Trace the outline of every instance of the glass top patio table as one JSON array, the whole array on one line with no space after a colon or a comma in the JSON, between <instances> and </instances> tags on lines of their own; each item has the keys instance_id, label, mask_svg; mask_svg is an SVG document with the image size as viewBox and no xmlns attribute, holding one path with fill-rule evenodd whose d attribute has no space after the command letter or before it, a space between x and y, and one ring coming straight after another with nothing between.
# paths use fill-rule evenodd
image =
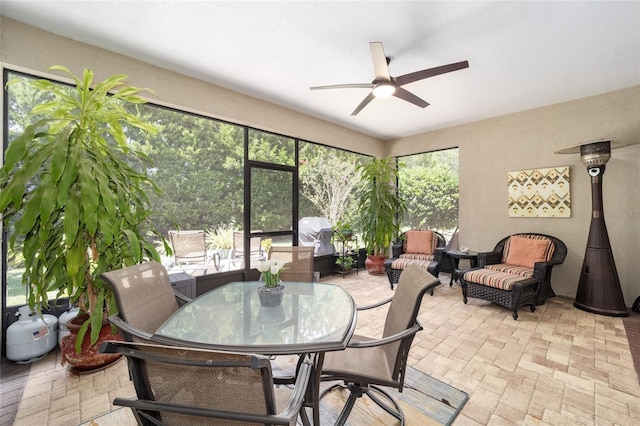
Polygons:
<instances>
[{"instance_id":1,"label":"glass top patio table","mask_svg":"<svg viewBox=\"0 0 640 426\"><path fill-rule=\"evenodd\" d=\"M285 294L281 305L277 307L261 307L256 290L263 282L232 282L212 290L198 297L175 312L154 334L153 339L169 343L210 349L267 354L289 354L312 353L344 349L354 331L356 323L356 307L349 293L338 285L323 283L284 282Z\"/></svg>"}]
</instances>

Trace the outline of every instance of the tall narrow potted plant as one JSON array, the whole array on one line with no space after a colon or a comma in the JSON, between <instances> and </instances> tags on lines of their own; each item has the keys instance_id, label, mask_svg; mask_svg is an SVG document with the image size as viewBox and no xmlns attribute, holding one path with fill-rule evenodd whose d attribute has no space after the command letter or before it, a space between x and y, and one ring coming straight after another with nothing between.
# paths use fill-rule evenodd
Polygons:
<instances>
[{"instance_id":1,"label":"tall narrow potted plant","mask_svg":"<svg viewBox=\"0 0 640 426\"><path fill-rule=\"evenodd\" d=\"M172 252L163 237L156 232L151 222L147 190L159 190L146 173L150 165L146 155L131 148L131 129L135 127L145 132L152 132L156 129L126 110L124 105L145 103L139 92L146 90L125 84L126 75L115 75L93 85L93 71L85 69L81 78L76 77L64 66L54 66L50 70L62 72L72 79L75 85L71 87L45 80L31 81L32 87L47 94L49 100L34 107L30 114L35 121L10 143L0 173L0 208L5 226L13 219L14 231L9 240L12 250L21 250L26 268L21 280L28 288L28 303L39 312L47 307L50 291L57 291L57 296L66 295L87 315L80 328L77 340L70 345L79 354L86 334L90 336L90 347L97 353L96 343L107 315L114 314L116 309L109 286L99 278L100 273L139 263L146 259L160 260L151 238L163 241L167 253ZM68 353L64 358L70 362L78 357Z\"/></svg>"},{"instance_id":2,"label":"tall narrow potted plant","mask_svg":"<svg viewBox=\"0 0 640 426\"><path fill-rule=\"evenodd\" d=\"M406 210L405 203L398 193L396 185L399 172L393 157L382 158L374 158L367 162L361 163L358 167L361 173L362 184L358 195L361 238L365 245L367 256L365 266L370 274L384 274L384 261L392 241L399 231L398 219Z\"/></svg>"}]
</instances>

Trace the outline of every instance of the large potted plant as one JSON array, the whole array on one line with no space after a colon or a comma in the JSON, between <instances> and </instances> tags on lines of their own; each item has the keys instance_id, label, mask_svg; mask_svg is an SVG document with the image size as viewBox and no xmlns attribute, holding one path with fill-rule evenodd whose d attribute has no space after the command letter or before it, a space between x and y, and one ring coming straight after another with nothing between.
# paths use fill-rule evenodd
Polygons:
<instances>
[{"instance_id":1,"label":"large potted plant","mask_svg":"<svg viewBox=\"0 0 640 426\"><path fill-rule=\"evenodd\" d=\"M404 201L398 193L396 185L399 172L393 157L382 158L374 158L367 162L359 164L358 168L361 173L362 184L359 190L358 198L361 238L366 248L367 258L365 265L370 274L384 274L384 262L388 252L390 244L399 231L398 219L406 210Z\"/></svg>"},{"instance_id":2,"label":"large potted plant","mask_svg":"<svg viewBox=\"0 0 640 426\"><path fill-rule=\"evenodd\" d=\"M97 341L107 316L117 312L109 286L99 278L100 273L139 263L147 259L161 260L150 238L163 241L166 251L172 252L163 237L156 232L150 220L150 212L146 190L159 190L145 172L150 165L146 156L131 147L131 129L135 127L145 132L154 132L155 128L127 111L124 104L140 104L146 101L138 94L145 90L125 84L125 75L115 75L93 85L93 72L85 69L80 79L63 66L54 66L50 70L62 72L71 78L76 86L70 87L45 80L29 82L37 90L46 93L49 100L34 107L30 114L34 121L9 144L0 173L0 209L6 229L11 221L14 230L9 240L12 250L23 251L25 269L21 280L28 288L28 304L40 313L47 308L50 291L58 292L56 297L67 296L86 316L80 324L77 340L71 345L79 355L85 336L90 336L90 342L84 346L97 353ZM64 360L71 362L76 356L68 353Z\"/></svg>"}]
</instances>

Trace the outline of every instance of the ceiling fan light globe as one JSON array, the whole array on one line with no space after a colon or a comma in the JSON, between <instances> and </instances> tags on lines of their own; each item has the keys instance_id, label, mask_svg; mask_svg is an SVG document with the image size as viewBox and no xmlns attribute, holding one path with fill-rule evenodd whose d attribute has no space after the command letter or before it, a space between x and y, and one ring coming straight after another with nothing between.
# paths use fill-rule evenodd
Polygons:
<instances>
[{"instance_id":1,"label":"ceiling fan light globe","mask_svg":"<svg viewBox=\"0 0 640 426\"><path fill-rule=\"evenodd\" d=\"M374 87L373 92L374 96L378 98L385 98L389 97L394 94L394 93L396 89L394 85L387 83L381 83L383 84L379 84Z\"/></svg>"}]
</instances>

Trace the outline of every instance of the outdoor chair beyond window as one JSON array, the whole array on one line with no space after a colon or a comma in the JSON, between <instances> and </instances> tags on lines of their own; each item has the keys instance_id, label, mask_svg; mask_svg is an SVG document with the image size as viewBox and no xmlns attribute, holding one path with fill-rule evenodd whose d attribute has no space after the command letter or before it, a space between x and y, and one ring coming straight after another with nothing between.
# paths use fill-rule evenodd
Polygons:
<instances>
[{"instance_id":1,"label":"outdoor chair beyond window","mask_svg":"<svg viewBox=\"0 0 640 426\"><path fill-rule=\"evenodd\" d=\"M390 284L392 290L398 282L399 277L403 269L410 264L417 264L423 267L433 276L438 277L440 270L440 263L446 242L444 236L436 231L426 230L411 230L405 232L401 242L392 245L392 258L385 261L385 271L388 277Z\"/></svg>"},{"instance_id":2,"label":"outdoor chair beyond window","mask_svg":"<svg viewBox=\"0 0 640 426\"><path fill-rule=\"evenodd\" d=\"M478 253L478 267L468 270L461 279L463 301L466 305L468 297L484 299L510 309L515 321L518 317L518 310L523 306L530 305L531 312L535 312L535 307L544 303L547 298L555 296L550 280L553 266L563 263L567 253L566 245L560 240L554 237L542 234L529 233L511 235L499 241L492 252Z\"/></svg>"},{"instance_id":3,"label":"outdoor chair beyond window","mask_svg":"<svg viewBox=\"0 0 640 426\"><path fill-rule=\"evenodd\" d=\"M128 358L129 371L135 388L137 398L115 398L114 405L130 407L139 425L178 425L259 424L295 425L301 409L311 370L311 363L305 360L301 365L295 385L291 388L283 386L274 388L269 358L260 355L232 353L152 344L108 341L101 344L100 353L122 353Z\"/></svg>"},{"instance_id":4,"label":"outdoor chair beyond window","mask_svg":"<svg viewBox=\"0 0 640 426\"><path fill-rule=\"evenodd\" d=\"M233 235L234 237L233 256L234 264L236 260L237 261L244 261L244 232L240 231L236 231ZM250 248L249 253L250 261L263 261L265 257L261 246L262 238L258 236L256 237L250 237Z\"/></svg>"},{"instance_id":5,"label":"outdoor chair beyond window","mask_svg":"<svg viewBox=\"0 0 640 426\"><path fill-rule=\"evenodd\" d=\"M171 230L169 234L174 256L174 262L176 266L191 270L202 270L202 275L206 275L211 258L208 254L206 245L205 234L204 230L183 230L179 231Z\"/></svg>"},{"instance_id":6,"label":"outdoor chair beyond window","mask_svg":"<svg viewBox=\"0 0 640 426\"><path fill-rule=\"evenodd\" d=\"M398 404L381 386L395 388L402 393L410 348L415 335L422 328L417 318L424 294L439 285L439 281L422 267L416 264L412 264L405 267L400 276L397 290L392 298L370 306L358 308L359 311L378 307L390 302L381 339L357 335L353 335L344 351L327 352L322 369L322 381L343 381L324 390L322 396L338 387L348 388L350 392L348 399L336 422L337 426L345 423L357 399L365 395L395 417L404 423L402 410ZM378 397L383 396L387 403Z\"/></svg>"},{"instance_id":7,"label":"outdoor chair beyond window","mask_svg":"<svg viewBox=\"0 0 640 426\"><path fill-rule=\"evenodd\" d=\"M280 275L282 282L312 282L314 269L314 247L308 246L295 246L279 247L271 246L269 253L269 259L277 259L285 262L285 266Z\"/></svg>"},{"instance_id":8,"label":"outdoor chair beyond window","mask_svg":"<svg viewBox=\"0 0 640 426\"><path fill-rule=\"evenodd\" d=\"M191 301L187 297L173 290L168 274L164 266L156 261L148 262L101 274L101 278L109 284L112 290L119 314L110 317L109 321L120 329L126 341L149 341L155 332L181 305Z\"/></svg>"}]
</instances>

